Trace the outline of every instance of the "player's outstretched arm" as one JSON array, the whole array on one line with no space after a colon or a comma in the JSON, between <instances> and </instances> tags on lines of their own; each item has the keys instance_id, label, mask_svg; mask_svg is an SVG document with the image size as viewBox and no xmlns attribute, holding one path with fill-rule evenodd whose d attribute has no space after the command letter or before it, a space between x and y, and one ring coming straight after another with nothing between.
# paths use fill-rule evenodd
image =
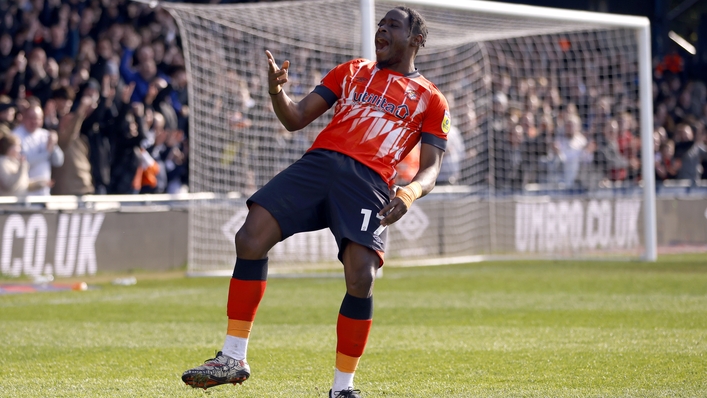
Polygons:
<instances>
[{"instance_id":1,"label":"player's outstretched arm","mask_svg":"<svg viewBox=\"0 0 707 398\"><path fill-rule=\"evenodd\" d=\"M381 225L386 226L392 224L401 218L408 210L415 200L431 192L434 187L440 169L444 151L432 145L422 143L420 153L420 168L410 184L402 187L398 187L390 203L379 212L379 215L385 216L381 221Z\"/></svg>"},{"instance_id":2,"label":"player's outstretched arm","mask_svg":"<svg viewBox=\"0 0 707 398\"><path fill-rule=\"evenodd\" d=\"M268 60L268 89L276 116L289 131L295 131L303 128L325 112L329 107L325 100L318 94L310 93L297 103L291 100L283 90L283 86L288 80L288 71L290 64L287 60L283 62L282 67L278 67L272 54L267 50L265 50Z\"/></svg>"}]
</instances>

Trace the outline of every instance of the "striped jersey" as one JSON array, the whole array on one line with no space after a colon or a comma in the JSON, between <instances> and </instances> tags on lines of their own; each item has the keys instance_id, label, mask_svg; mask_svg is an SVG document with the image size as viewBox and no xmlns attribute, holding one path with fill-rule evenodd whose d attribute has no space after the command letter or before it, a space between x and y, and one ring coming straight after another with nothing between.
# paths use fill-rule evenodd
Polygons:
<instances>
[{"instance_id":1,"label":"striped jersey","mask_svg":"<svg viewBox=\"0 0 707 398\"><path fill-rule=\"evenodd\" d=\"M330 106L335 105L333 118L317 137L309 150L326 149L346 154L374 170L391 186L395 177L395 166L421 141L445 150L447 134L451 126L447 101L437 87L416 71L405 75L386 69L379 69L375 62L363 59L356 59L333 68L313 91L323 97Z\"/></svg>"}]
</instances>

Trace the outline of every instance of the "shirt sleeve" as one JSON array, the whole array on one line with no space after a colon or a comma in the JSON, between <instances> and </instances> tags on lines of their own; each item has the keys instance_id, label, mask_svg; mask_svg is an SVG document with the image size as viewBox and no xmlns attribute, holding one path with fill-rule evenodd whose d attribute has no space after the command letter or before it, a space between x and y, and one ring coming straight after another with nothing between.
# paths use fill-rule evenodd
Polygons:
<instances>
[{"instance_id":1,"label":"shirt sleeve","mask_svg":"<svg viewBox=\"0 0 707 398\"><path fill-rule=\"evenodd\" d=\"M343 92L342 84L349 69L350 62L342 64L335 67L328 73L324 76L320 84L322 86L328 89L337 99L340 98Z\"/></svg>"},{"instance_id":2,"label":"shirt sleeve","mask_svg":"<svg viewBox=\"0 0 707 398\"><path fill-rule=\"evenodd\" d=\"M335 93L325 86L320 84L320 85L316 86L312 92L317 94L321 96L327 103L329 107L333 106L338 99Z\"/></svg>"},{"instance_id":3,"label":"shirt sleeve","mask_svg":"<svg viewBox=\"0 0 707 398\"><path fill-rule=\"evenodd\" d=\"M451 118L448 105L446 100L442 94L438 92L433 92L421 127L422 137L422 142L435 146L446 151L447 135L451 128Z\"/></svg>"},{"instance_id":4,"label":"shirt sleeve","mask_svg":"<svg viewBox=\"0 0 707 398\"><path fill-rule=\"evenodd\" d=\"M353 76L355 70L363 63L368 62L366 59L359 58L338 65L328 72L321 81L320 86L325 87L331 91L337 100L343 95L344 87L350 80Z\"/></svg>"}]
</instances>

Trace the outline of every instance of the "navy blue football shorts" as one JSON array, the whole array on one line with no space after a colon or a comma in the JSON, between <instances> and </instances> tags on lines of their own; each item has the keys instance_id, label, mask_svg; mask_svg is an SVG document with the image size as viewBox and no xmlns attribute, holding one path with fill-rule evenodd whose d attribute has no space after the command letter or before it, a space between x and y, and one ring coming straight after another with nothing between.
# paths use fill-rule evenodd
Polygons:
<instances>
[{"instance_id":1,"label":"navy blue football shorts","mask_svg":"<svg viewBox=\"0 0 707 398\"><path fill-rule=\"evenodd\" d=\"M377 231L380 226L379 211L390 202L388 185L375 171L350 157L337 152L318 149L306 153L303 157L278 174L248 199L247 204L257 203L270 212L279 224L282 234L281 240L300 232L320 230L328 227L335 237L339 251L338 257L341 262L345 245L350 241L372 249L378 253L382 266L387 230Z\"/></svg>"}]
</instances>

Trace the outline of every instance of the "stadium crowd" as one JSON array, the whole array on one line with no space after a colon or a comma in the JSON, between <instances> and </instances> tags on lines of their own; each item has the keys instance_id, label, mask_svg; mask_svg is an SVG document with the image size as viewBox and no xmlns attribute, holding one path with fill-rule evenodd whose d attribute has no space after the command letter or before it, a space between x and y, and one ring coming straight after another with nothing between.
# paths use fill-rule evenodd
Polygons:
<instances>
[{"instance_id":1,"label":"stadium crowd","mask_svg":"<svg viewBox=\"0 0 707 398\"><path fill-rule=\"evenodd\" d=\"M187 77L177 25L166 10L124 0L22 0L0 4L0 195L45 194L116 194L176 192L187 190L189 161ZM622 54L565 51L555 59L514 64L503 53L502 46L488 48L491 64L499 71L488 84L492 105L487 108L476 104L470 87L439 83L450 102L454 127L439 184L478 184L479 163L491 171L481 178L500 189L518 190L535 183L591 189L641 180L641 154L638 133L637 62L628 58L613 69L602 61ZM657 181L680 180L694 183L707 178L707 133L707 87L703 81L689 79L675 53L655 59L653 89L655 164ZM605 84L604 75L622 76L622 84ZM533 69L544 62L552 64L554 73ZM401 178L411 173L415 165L401 164ZM559 34L556 42L544 45L563 48L567 44ZM537 46L524 51L551 54L558 51L540 51Z\"/></svg>"},{"instance_id":2,"label":"stadium crowd","mask_svg":"<svg viewBox=\"0 0 707 398\"><path fill-rule=\"evenodd\" d=\"M40 194L126 194L146 192L179 192L186 188L188 174L188 124L187 79L176 24L166 11L151 9L144 5L124 0L96 1L68 0L23 0L0 3L0 153L1 190L3 195Z\"/></svg>"},{"instance_id":3,"label":"stadium crowd","mask_svg":"<svg viewBox=\"0 0 707 398\"><path fill-rule=\"evenodd\" d=\"M485 177L496 190L515 192L528 188L589 190L610 187L635 186L642 178L642 160L638 121L640 114L637 55L610 43L603 32L577 32L569 34L550 35L542 41L532 42L511 39L485 45L489 62L495 71L490 82L479 83L484 88L473 90L466 86L449 88L453 120L461 131L466 155L459 157L457 180L467 184L473 168L486 161L489 172ZM653 59L654 156L655 176L659 186L671 180L683 185L695 185L707 177L707 87L704 81L693 79L683 68L682 59L675 53ZM491 105L486 108L478 103L473 107L453 105L460 103L469 104L472 91L491 92Z\"/></svg>"},{"instance_id":4,"label":"stadium crowd","mask_svg":"<svg viewBox=\"0 0 707 398\"><path fill-rule=\"evenodd\" d=\"M491 142L481 143L481 152L495 153L490 180L497 189L517 191L530 185L591 190L606 187L635 186L642 178L641 143L638 126L641 109L638 97L638 63L635 55L621 50L619 45L607 46L603 32L581 32L568 35L554 35L548 40L532 44L512 40L488 47L491 63L499 72L489 86L493 95L491 109L486 116L473 115L476 127L491 134ZM676 52L663 57L658 56L653 60L654 156L656 182L659 186L667 180L679 180L680 184L694 185L707 177L707 159L705 127L707 123L707 88L705 82L691 78L683 66L683 61ZM511 48L516 57L512 58L503 53L503 49ZM457 120L470 119L458 114ZM532 51L543 46L542 51Z\"/></svg>"}]
</instances>

